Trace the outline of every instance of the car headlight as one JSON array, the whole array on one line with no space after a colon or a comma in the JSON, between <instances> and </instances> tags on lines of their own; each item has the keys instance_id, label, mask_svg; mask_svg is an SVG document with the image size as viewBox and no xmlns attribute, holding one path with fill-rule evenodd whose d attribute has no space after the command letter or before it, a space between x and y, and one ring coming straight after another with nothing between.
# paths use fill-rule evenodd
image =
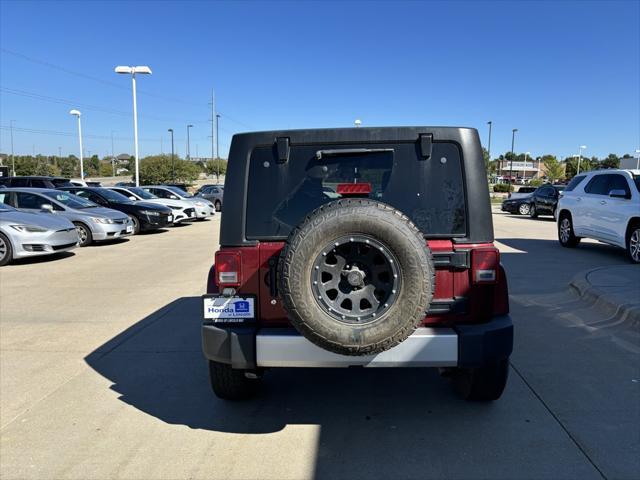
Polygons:
<instances>
[{"instance_id":1,"label":"car headlight","mask_svg":"<svg viewBox=\"0 0 640 480\"><path fill-rule=\"evenodd\" d=\"M150 210L144 210L140 213L142 213L148 216L160 216L160 213L156 211Z\"/></svg>"},{"instance_id":2,"label":"car headlight","mask_svg":"<svg viewBox=\"0 0 640 480\"><path fill-rule=\"evenodd\" d=\"M27 232L34 233L38 233L47 232L48 230L47 228L31 225L11 225L11 227L18 231L23 233Z\"/></svg>"},{"instance_id":3,"label":"car headlight","mask_svg":"<svg viewBox=\"0 0 640 480\"><path fill-rule=\"evenodd\" d=\"M100 224L113 224L114 222L111 218L91 217L94 222Z\"/></svg>"}]
</instances>

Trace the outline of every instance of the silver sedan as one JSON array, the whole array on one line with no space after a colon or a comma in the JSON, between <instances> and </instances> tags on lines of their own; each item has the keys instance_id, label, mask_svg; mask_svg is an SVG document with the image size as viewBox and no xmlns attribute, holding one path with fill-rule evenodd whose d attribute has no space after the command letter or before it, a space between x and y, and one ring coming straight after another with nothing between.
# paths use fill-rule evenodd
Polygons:
<instances>
[{"instance_id":1,"label":"silver sedan","mask_svg":"<svg viewBox=\"0 0 640 480\"><path fill-rule=\"evenodd\" d=\"M80 241L80 246L84 247L95 241L111 240L133 234L133 224L128 216L119 211L102 207L86 199L77 196L65 191L49 189L21 188L2 189L0 196L0 201L25 212L42 213L64 217L71 221L75 225Z\"/></svg>"},{"instance_id":2,"label":"silver sedan","mask_svg":"<svg viewBox=\"0 0 640 480\"><path fill-rule=\"evenodd\" d=\"M15 259L26 257L52 254L67 251L76 247L79 241L77 232L74 225L65 218L49 215L20 212L8 205L0 203L0 266L6 264Z\"/></svg>"}]
</instances>

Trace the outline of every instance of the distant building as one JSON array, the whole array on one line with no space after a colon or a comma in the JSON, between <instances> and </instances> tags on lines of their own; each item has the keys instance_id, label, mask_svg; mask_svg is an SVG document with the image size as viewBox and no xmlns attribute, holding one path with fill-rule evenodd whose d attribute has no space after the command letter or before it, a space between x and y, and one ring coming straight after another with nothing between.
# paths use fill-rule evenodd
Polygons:
<instances>
[{"instance_id":1,"label":"distant building","mask_svg":"<svg viewBox=\"0 0 640 480\"><path fill-rule=\"evenodd\" d=\"M636 169L638 168L638 164L639 162L637 157L633 157L629 158L621 158L620 161L620 168L623 169Z\"/></svg>"},{"instance_id":2,"label":"distant building","mask_svg":"<svg viewBox=\"0 0 640 480\"><path fill-rule=\"evenodd\" d=\"M124 153L119 155L116 158L116 163L121 164L127 163L131 160L132 156Z\"/></svg>"}]
</instances>

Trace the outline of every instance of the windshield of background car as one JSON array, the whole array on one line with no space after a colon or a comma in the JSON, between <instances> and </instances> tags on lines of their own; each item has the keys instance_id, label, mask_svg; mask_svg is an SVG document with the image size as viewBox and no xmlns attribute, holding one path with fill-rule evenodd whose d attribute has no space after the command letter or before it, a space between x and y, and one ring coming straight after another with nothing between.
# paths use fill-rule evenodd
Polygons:
<instances>
[{"instance_id":1,"label":"windshield of background car","mask_svg":"<svg viewBox=\"0 0 640 480\"><path fill-rule=\"evenodd\" d=\"M58 191L46 191L42 194L61 203L70 208L77 209L94 208L98 206L94 203L81 197L66 192Z\"/></svg>"},{"instance_id":2,"label":"windshield of background car","mask_svg":"<svg viewBox=\"0 0 640 480\"><path fill-rule=\"evenodd\" d=\"M99 189L99 194L110 201L118 203L132 203L129 198L117 192L104 188Z\"/></svg>"},{"instance_id":3,"label":"windshield of background car","mask_svg":"<svg viewBox=\"0 0 640 480\"><path fill-rule=\"evenodd\" d=\"M171 186L167 186L166 188L177 194L177 195L182 197L189 198L193 197L193 195L177 187Z\"/></svg>"},{"instance_id":4,"label":"windshield of background car","mask_svg":"<svg viewBox=\"0 0 640 480\"><path fill-rule=\"evenodd\" d=\"M137 187L133 188L129 188L129 190L143 199L155 199L160 198L155 195L141 188Z\"/></svg>"},{"instance_id":5,"label":"windshield of background car","mask_svg":"<svg viewBox=\"0 0 640 480\"><path fill-rule=\"evenodd\" d=\"M304 145L291 147L289 162L279 163L273 146L256 147L250 158L246 221L246 239L285 239L292 229L303 221L305 216L321 205L343 197L337 192L339 184L368 183L371 191L366 197L386 203L407 214L425 236L464 236L466 232L466 210L461 157L458 146L452 143L434 143L431 157L427 160L421 157L415 142L367 145ZM320 151L367 148L375 151L366 153L349 153L325 155L318 159L316 153Z\"/></svg>"}]
</instances>

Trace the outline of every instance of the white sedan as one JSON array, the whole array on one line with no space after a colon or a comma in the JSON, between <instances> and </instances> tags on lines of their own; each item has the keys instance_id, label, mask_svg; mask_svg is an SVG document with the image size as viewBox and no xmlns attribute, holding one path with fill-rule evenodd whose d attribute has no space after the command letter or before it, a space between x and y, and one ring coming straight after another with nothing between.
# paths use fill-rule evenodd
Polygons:
<instances>
[{"instance_id":1,"label":"white sedan","mask_svg":"<svg viewBox=\"0 0 640 480\"><path fill-rule=\"evenodd\" d=\"M174 224L196 219L196 209L192 202L179 199L161 198L140 187L108 187L112 190L122 194L135 201L142 201L164 205L172 209L174 218Z\"/></svg>"}]
</instances>

